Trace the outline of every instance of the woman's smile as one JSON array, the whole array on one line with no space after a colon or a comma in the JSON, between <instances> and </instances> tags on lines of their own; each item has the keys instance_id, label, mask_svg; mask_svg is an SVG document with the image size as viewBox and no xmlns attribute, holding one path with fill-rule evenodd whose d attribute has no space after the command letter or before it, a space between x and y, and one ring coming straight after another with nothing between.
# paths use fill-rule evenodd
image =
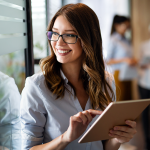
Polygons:
<instances>
[{"instance_id":1,"label":"woman's smile","mask_svg":"<svg viewBox=\"0 0 150 150\"><path fill-rule=\"evenodd\" d=\"M72 50L64 49L56 49L59 55L63 56L68 55L71 51Z\"/></svg>"}]
</instances>

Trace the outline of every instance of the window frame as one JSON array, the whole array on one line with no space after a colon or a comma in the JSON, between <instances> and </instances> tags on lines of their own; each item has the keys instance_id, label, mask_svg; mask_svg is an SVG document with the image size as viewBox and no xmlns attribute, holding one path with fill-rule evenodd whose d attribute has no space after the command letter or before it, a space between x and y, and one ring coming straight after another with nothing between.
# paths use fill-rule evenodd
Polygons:
<instances>
[{"instance_id":1,"label":"window frame","mask_svg":"<svg viewBox=\"0 0 150 150\"><path fill-rule=\"evenodd\" d=\"M31 4L31 0L27 0L26 3L26 15L27 19L26 17L27 25L27 34L28 48L24 50L25 58L25 69L26 77L32 76L34 73L34 64L33 49L33 39L32 24L32 19Z\"/></svg>"}]
</instances>

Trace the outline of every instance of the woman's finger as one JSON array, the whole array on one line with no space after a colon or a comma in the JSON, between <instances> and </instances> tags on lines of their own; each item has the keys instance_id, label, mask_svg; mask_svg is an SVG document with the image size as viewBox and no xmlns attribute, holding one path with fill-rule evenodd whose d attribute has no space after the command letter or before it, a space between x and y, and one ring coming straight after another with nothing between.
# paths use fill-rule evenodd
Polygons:
<instances>
[{"instance_id":1,"label":"woman's finger","mask_svg":"<svg viewBox=\"0 0 150 150\"><path fill-rule=\"evenodd\" d=\"M93 119L91 114L90 114L87 110L82 112L87 118L87 123L90 123L92 120Z\"/></svg>"},{"instance_id":2,"label":"woman's finger","mask_svg":"<svg viewBox=\"0 0 150 150\"><path fill-rule=\"evenodd\" d=\"M134 128L136 128L136 122L135 121L127 120L124 122L131 127Z\"/></svg>"},{"instance_id":3,"label":"woman's finger","mask_svg":"<svg viewBox=\"0 0 150 150\"><path fill-rule=\"evenodd\" d=\"M79 117L82 121L84 125L85 125L88 120L88 118L81 112L79 112L79 113L75 115L75 116Z\"/></svg>"},{"instance_id":4,"label":"woman's finger","mask_svg":"<svg viewBox=\"0 0 150 150\"><path fill-rule=\"evenodd\" d=\"M92 116L92 117L96 115L101 115L102 113L102 111L90 109L88 110L87 110Z\"/></svg>"},{"instance_id":5,"label":"woman's finger","mask_svg":"<svg viewBox=\"0 0 150 150\"><path fill-rule=\"evenodd\" d=\"M133 129L131 127L127 126L116 126L112 129L116 131L121 131L129 133L133 131Z\"/></svg>"},{"instance_id":6,"label":"woman's finger","mask_svg":"<svg viewBox=\"0 0 150 150\"><path fill-rule=\"evenodd\" d=\"M82 119L81 118L74 115L75 116L71 116L70 118L71 122L75 121L78 122L82 122Z\"/></svg>"},{"instance_id":7,"label":"woman's finger","mask_svg":"<svg viewBox=\"0 0 150 150\"><path fill-rule=\"evenodd\" d=\"M116 126L112 129L114 130L118 130L126 132L131 133L135 131L136 133L136 122L135 121L131 121L129 120L125 122L128 126Z\"/></svg>"},{"instance_id":8,"label":"woman's finger","mask_svg":"<svg viewBox=\"0 0 150 150\"><path fill-rule=\"evenodd\" d=\"M72 121L83 122L84 126L87 122L91 122L93 117L97 116L95 115L99 115L103 112L102 111L89 109L90 110L82 111L84 112L79 112L79 113L71 117L71 119Z\"/></svg>"},{"instance_id":9,"label":"woman's finger","mask_svg":"<svg viewBox=\"0 0 150 150\"><path fill-rule=\"evenodd\" d=\"M129 139L133 138L133 135L126 132L119 131L111 130L110 129L110 134L113 135L115 135L126 138L131 138Z\"/></svg>"}]
</instances>

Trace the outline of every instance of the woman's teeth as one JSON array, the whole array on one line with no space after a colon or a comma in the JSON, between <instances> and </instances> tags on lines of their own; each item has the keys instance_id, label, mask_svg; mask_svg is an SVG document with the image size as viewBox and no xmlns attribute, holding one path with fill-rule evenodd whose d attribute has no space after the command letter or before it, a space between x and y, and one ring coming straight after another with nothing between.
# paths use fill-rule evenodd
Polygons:
<instances>
[{"instance_id":1,"label":"woman's teeth","mask_svg":"<svg viewBox=\"0 0 150 150\"><path fill-rule=\"evenodd\" d=\"M59 53L67 53L71 50L66 51L62 50L64 51L60 50L58 50Z\"/></svg>"}]
</instances>

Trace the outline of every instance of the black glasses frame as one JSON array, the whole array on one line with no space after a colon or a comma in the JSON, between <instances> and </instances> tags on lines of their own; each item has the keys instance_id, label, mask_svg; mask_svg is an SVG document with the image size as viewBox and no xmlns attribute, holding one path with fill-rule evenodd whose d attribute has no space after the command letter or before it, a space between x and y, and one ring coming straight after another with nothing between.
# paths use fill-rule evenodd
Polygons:
<instances>
[{"instance_id":1,"label":"black glasses frame","mask_svg":"<svg viewBox=\"0 0 150 150\"><path fill-rule=\"evenodd\" d=\"M67 35L69 34L63 34L61 35L57 33L58 34L59 35L57 40L50 40L47 35L48 40L52 41L56 41L55 42L59 40L59 37L62 37L63 41L68 44L74 44L78 41L76 40L80 37L78 35L70 34L69 35L73 35L77 38L76 39L75 43L71 43L65 42L64 37L63 39L63 35ZM52 32L52 31L46 31L46 36L48 32ZM53 32L54 33L55 33L57 32Z\"/></svg>"}]
</instances>

